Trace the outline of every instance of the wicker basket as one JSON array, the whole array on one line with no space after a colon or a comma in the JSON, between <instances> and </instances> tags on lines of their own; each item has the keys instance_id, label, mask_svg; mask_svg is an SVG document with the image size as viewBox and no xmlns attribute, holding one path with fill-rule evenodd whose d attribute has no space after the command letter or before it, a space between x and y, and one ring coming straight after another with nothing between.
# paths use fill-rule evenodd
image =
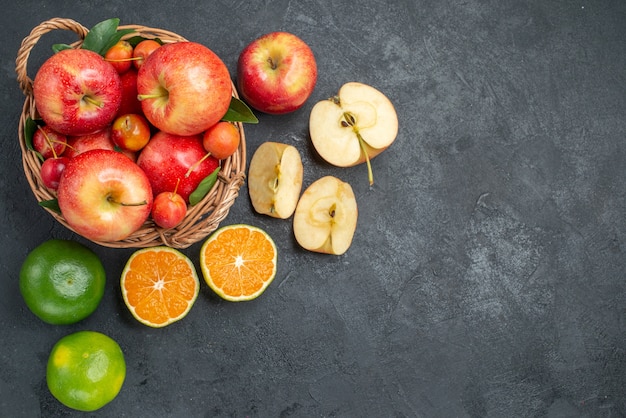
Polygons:
<instances>
[{"instance_id":1,"label":"wicker basket","mask_svg":"<svg viewBox=\"0 0 626 418\"><path fill-rule=\"evenodd\" d=\"M246 145L243 124L238 123L240 138L239 149L230 157L222 161L218 179L209 193L197 204L188 208L188 212L182 223L175 228L163 229L156 226L152 220L148 220L141 228L124 240L112 242L93 241L99 245L116 248L139 248L165 245L175 248L186 248L201 240L215 230L227 215L245 180L246 158ZM70 46L75 48L80 47L89 30L71 19L55 18L40 24L23 40L16 59L16 71L19 84L26 97L19 122L18 134L21 148L24 172L32 190L38 202L54 199L56 195L44 186L40 174L41 162L37 155L27 147L24 134L25 124L28 118L39 119L32 92L33 80L27 76L27 62L31 51L42 35L54 30L69 30L76 33L80 38ZM165 43L187 41L183 37L165 30L135 25L125 25L118 28L135 30L126 37L140 35L146 38L158 38ZM71 230L63 216L53 210L45 208L56 220ZM239 97L233 83L233 96Z\"/></svg>"}]
</instances>

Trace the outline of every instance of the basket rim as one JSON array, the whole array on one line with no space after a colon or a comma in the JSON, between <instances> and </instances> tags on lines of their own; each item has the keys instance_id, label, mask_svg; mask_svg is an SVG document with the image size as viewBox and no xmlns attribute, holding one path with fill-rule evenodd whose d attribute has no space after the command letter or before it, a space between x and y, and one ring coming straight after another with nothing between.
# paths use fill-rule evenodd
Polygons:
<instances>
[{"instance_id":1,"label":"basket rim","mask_svg":"<svg viewBox=\"0 0 626 418\"><path fill-rule=\"evenodd\" d=\"M216 183L203 199L195 205L188 205L188 212L183 222L176 227L168 229L159 228L149 217L141 228L119 241L104 241L88 240L102 246L114 248L143 248L163 245L180 249L186 248L203 239L219 227L220 223L226 218L246 179L246 142L243 122L236 122L240 135L240 142L237 150L232 156L220 161L220 171ZM55 30L70 30L77 34L78 40L70 45L78 49L89 30L75 20L64 18L54 18L43 22L32 29L29 35L23 39L16 60L16 70L18 83L25 96L18 127L18 137L22 154L23 170L32 192L40 205L44 201L56 199L56 194L44 186L40 174L41 162L38 156L27 146L24 129L28 119L39 120L35 100L32 93L32 81L27 74L27 63L32 49L45 33ZM125 35L123 39L138 35L148 38L158 38L165 43L183 42L187 39L171 31L139 25L120 25L118 29L133 29L132 33ZM61 214L48 207L43 207L54 219L76 234L82 236L73 230ZM231 80L232 94L234 98L239 98L235 83Z\"/></svg>"}]
</instances>

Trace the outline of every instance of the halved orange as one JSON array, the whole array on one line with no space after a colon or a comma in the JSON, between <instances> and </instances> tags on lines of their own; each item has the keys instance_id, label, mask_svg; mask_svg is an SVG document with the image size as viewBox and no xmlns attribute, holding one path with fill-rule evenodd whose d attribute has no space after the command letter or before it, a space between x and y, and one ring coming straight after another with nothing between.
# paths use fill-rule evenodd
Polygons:
<instances>
[{"instance_id":1,"label":"halved orange","mask_svg":"<svg viewBox=\"0 0 626 418\"><path fill-rule=\"evenodd\" d=\"M229 301L245 301L254 299L264 292L276 275L277 267L277 248L271 237L263 230L254 226L242 224L236 224L223 227L214 232L202 245L200 256L200 264L203 276L209 287L222 298Z\"/></svg>"},{"instance_id":2,"label":"halved orange","mask_svg":"<svg viewBox=\"0 0 626 418\"><path fill-rule=\"evenodd\" d=\"M194 266L190 259L178 250L164 246L146 248L138 250L131 255L121 275L121 289L124 301L132 314L138 321L146 325L157 328L165 326L184 318L193 305L199 293L199 279Z\"/></svg>"}]
</instances>

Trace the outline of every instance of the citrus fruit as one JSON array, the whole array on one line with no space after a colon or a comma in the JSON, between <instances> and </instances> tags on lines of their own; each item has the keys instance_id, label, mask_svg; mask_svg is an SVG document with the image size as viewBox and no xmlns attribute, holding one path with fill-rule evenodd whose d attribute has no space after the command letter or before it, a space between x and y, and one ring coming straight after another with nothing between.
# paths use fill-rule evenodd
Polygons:
<instances>
[{"instance_id":1,"label":"citrus fruit","mask_svg":"<svg viewBox=\"0 0 626 418\"><path fill-rule=\"evenodd\" d=\"M225 300L234 301L245 301L254 299L264 292L274 278L277 268L277 249L274 242L266 232L258 227L242 224L236 224L223 227L214 232L202 245L200 256L200 264L203 276L206 282L212 290Z\"/></svg>"},{"instance_id":2,"label":"citrus fruit","mask_svg":"<svg viewBox=\"0 0 626 418\"><path fill-rule=\"evenodd\" d=\"M44 242L31 251L24 261L20 271L19 282L20 291L27 306L34 314L44 321L51 324L70 324L75 323L85 318L94 312L103 297L106 279L105 270L99 257L91 250L78 242L67 240L52 239Z\"/></svg>"},{"instance_id":3,"label":"citrus fruit","mask_svg":"<svg viewBox=\"0 0 626 418\"><path fill-rule=\"evenodd\" d=\"M181 252L170 247L161 246L145 248L138 250L131 255L121 275L121 289L124 301L132 314L139 322L152 327L163 327L181 319L187 314L193 305L199 293L199 280L193 263Z\"/></svg>"},{"instance_id":4,"label":"citrus fruit","mask_svg":"<svg viewBox=\"0 0 626 418\"><path fill-rule=\"evenodd\" d=\"M120 391L126 376L126 365L123 353L117 342L108 336L94 331L80 331L61 338L53 347L48 360L46 378L48 387L53 396L62 403L71 408L82 411L93 411L102 407L114 399Z\"/></svg>"}]
</instances>

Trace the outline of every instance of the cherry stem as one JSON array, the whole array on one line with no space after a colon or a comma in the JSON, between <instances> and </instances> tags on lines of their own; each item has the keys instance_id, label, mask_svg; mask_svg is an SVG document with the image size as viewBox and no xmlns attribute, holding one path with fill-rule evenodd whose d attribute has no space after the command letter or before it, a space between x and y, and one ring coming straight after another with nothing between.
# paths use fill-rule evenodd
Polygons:
<instances>
[{"instance_id":1,"label":"cherry stem","mask_svg":"<svg viewBox=\"0 0 626 418\"><path fill-rule=\"evenodd\" d=\"M185 175L185 178L188 178L191 174L202 162L208 158L211 154L209 151L208 153L204 155L201 159L192 165L188 170Z\"/></svg>"},{"instance_id":2,"label":"cherry stem","mask_svg":"<svg viewBox=\"0 0 626 418\"><path fill-rule=\"evenodd\" d=\"M112 62L122 62L133 61L137 61L143 59L143 57L130 57L132 58L116 59L106 58L105 61Z\"/></svg>"},{"instance_id":3,"label":"cherry stem","mask_svg":"<svg viewBox=\"0 0 626 418\"><path fill-rule=\"evenodd\" d=\"M53 154L53 158L58 158L56 151L54 148L54 142L60 142L58 141L54 141L52 140L41 126L37 126L38 130L40 130L44 137Z\"/></svg>"}]
</instances>

